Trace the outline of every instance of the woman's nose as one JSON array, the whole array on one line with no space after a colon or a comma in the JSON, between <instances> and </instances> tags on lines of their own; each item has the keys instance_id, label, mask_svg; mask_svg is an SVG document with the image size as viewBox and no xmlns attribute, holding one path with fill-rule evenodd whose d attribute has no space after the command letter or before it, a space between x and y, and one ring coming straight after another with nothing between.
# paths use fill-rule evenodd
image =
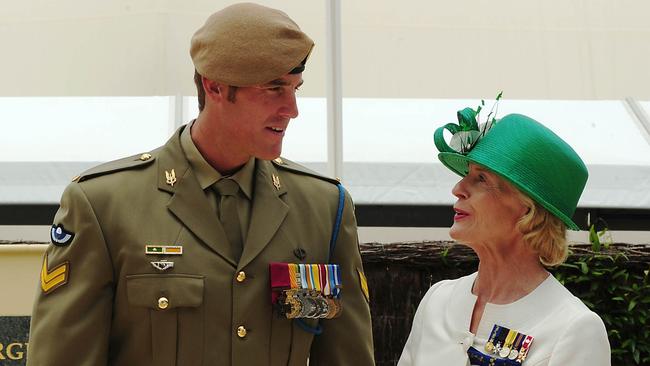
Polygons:
<instances>
[{"instance_id":1,"label":"woman's nose","mask_svg":"<svg viewBox=\"0 0 650 366\"><path fill-rule=\"evenodd\" d=\"M460 199L464 199L468 197L468 194L464 183L466 178L464 176L464 178L459 181L459 182L455 184L451 191L454 196Z\"/></svg>"}]
</instances>

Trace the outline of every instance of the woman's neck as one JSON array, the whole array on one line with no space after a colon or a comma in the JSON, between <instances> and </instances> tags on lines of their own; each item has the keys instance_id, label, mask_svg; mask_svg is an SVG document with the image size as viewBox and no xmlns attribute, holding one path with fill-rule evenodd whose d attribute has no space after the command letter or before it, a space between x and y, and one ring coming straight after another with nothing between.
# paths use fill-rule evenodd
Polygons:
<instances>
[{"instance_id":1,"label":"woman's neck","mask_svg":"<svg viewBox=\"0 0 650 366\"><path fill-rule=\"evenodd\" d=\"M500 258L481 259L479 264L478 273L472 291L481 301L497 304L509 304L527 295L540 285L547 278L549 274L539 261L538 257L534 255L528 257L522 256L508 255Z\"/></svg>"},{"instance_id":2,"label":"woman's neck","mask_svg":"<svg viewBox=\"0 0 650 366\"><path fill-rule=\"evenodd\" d=\"M473 310L470 326L470 331L475 334L487 303L500 304L509 304L516 301L530 293L546 280L549 274L539 261L538 255L526 247L523 242L518 242L511 245L490 245L472 246L479 258L479 264L478 273L471 292L478 297Z\"/></svg>"}]
</instances>

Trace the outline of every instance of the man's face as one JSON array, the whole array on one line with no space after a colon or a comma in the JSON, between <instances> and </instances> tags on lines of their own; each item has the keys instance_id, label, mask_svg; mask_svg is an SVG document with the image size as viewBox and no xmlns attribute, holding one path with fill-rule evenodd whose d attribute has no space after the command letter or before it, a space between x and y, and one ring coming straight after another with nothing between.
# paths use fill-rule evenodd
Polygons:
<instances>
[{"instance_id":1,"label":"man's face","mask_svg":"<svg viewBox=\"0 0 650 366\"><path fill-rule=\"evenodd\" d=\"M244 161L253 156L265 160L272 160L281 154L283 138L290 120L298 116L298 111L296 103L296 92L303 82L301 74L288 74L280 78L263 85L248 87L239 87L236 92L234 102L227 102L222 104L222 113L223 119L219 125L222 130L223 136L228 136L228 151L233 157L240 158Z\"/></svg>"}]
</instances>

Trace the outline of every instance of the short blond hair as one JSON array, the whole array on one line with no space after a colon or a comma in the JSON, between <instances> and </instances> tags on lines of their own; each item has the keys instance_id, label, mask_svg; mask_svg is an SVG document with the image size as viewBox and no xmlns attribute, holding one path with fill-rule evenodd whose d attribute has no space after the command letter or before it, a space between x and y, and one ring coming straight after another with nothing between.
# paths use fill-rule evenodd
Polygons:
<instances>
[{"instance_id":1,"label":"short blond hair","mask_svg":"<svg viewBox=\"0 0 650 366\"><path fill-rule=\"evenodd\" d=\"M566 237L567 226L557 217L526 195L515 189L517 194L524 204L530 209L517 223L516 227L523 235L524 244L530 246L539 256L540 262L544 265L548 267L556 266L562 264L566 259L568 255L568 243Z\"/></svg>"}]
</instances>

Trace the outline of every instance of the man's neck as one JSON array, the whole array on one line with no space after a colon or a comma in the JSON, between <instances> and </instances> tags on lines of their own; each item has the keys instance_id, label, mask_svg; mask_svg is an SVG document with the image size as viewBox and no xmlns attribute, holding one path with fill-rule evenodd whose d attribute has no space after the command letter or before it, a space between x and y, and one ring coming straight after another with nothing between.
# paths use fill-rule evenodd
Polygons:
<instances>
[{"instance_id":1,"label":"man's neck","mask_svg":"<svg viewBox=\"0 0 650 366\"><path fill-rule=\"evenodd\" d=\"M192 140L199 151L206 161L216 170L223 175L230 175L236 172L247 163L250 157L242 156L234 156L225 148L226 144L220 142L221 136L214 133L214 129L209 127L209 122L204 114L200 114L192 125L190 133Z\"/></svg>"}]
</instances>

